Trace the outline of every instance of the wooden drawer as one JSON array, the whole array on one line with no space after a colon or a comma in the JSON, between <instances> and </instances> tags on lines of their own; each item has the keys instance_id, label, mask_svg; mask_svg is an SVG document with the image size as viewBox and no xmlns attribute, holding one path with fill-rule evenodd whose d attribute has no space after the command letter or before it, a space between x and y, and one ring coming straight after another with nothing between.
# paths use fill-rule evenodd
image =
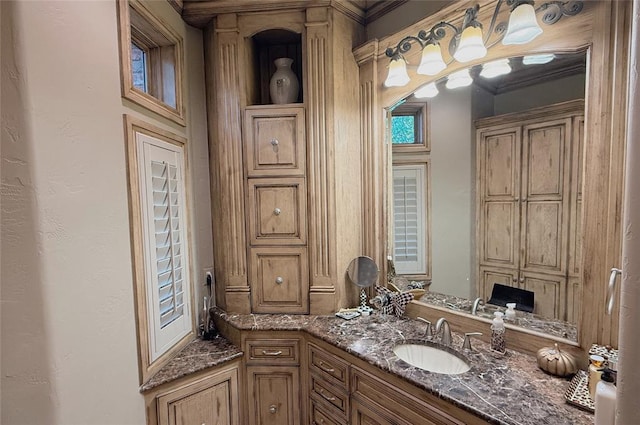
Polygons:
<instances>
[{"instance_id":1,"label":"wooden drawer","mask_svg":"<svg viewBox=\"0 0 640 425\"><path fill-rule=\"evenodd\" d=\"M247 168L247 176L252 177L285 176L305 176L305 158L306 160L304 129L305 125L304 108L300 107L272 107L247 108L245 118L245 132L244 136Z\"/></svg>"},{"instance_id":2,"label":"wooden drawer","mask_svg":"<svg viewBox=\"0 0 640 425\"><path fill-rule=\"evenodd\" d=\"M251 283L252 313L309 313L309 281L307 259L307 251L305 247L294 248L278 247L262 248L250 248L251 266Z\"/></svg>"},{"instance_id":3,"label":"wooden drawer","mask_svg":"<svg viewBox=\"0 0 640 425\"><path fill-rule=\"evenodd\" d=\"M309 368L311 372L317 374L335 385L338 385L347 391L349 382L348 375L348 363L336 357L332 354L309 342Z\"/></svg>"},{"instance_id":4,"label":"wooden drawer","mask_svg":"<svg viewBox=\"0 0 640 425\"><path fill-rule=\"evenodd\" d=\"M324 410L321 404L311 399L310 421L311 425L342 425L345 423L343 419L339 421L334 419Z\"/></svg>"},{"instance_id":5,"label":"wooden drawer","mask_svg":"<svg viewBox=\"0 0 640 425\"><path fill-rule=\"evenodd\" d=\"M269 179L249 179L248 183L249 203L249 229L251 245L306 245L306 200L307 192L304 178L271 178Z\"/></svg>"},{"instance_id":6,"label":"wooden drawer","mask_svg":"<svg viewBox=\"0 0 640 425\"><path fill-rule=\"evenodd\" d=\"M314 374L309 375L309 386L311 399L326 407L326 410L332 412L338 417L346 419L349 413L349 398L347 393L340 388L326 381Z\"/></svg>"},{"instance_id":7,"label":"wooden drawer","mask_svg":"<svg viewBox=\"0 0 640 425\"><path fill-rule=\"evenodd\" d=\"M247 364L263 364L286 365L299 365L299 347L300 341L297 339L252 339L250 338L245 341L245 350L247 357Z\"/></svg>"}]
</instances>

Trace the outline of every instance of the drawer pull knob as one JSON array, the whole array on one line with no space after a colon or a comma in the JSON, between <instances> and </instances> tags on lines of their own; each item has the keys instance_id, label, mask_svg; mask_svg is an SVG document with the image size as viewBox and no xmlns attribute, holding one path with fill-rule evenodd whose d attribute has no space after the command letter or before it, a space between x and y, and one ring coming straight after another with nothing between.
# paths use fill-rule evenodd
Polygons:
<instances>
[{"instance_id":1,"label":"drawer pull knob","mask_svg":"<svg viewBox=\"0 0 640 425\"><path fill-rule=\"evenodd\" d=\"M263 350L262 353L263 355L268 356L279 356L283 353L282 352L281 350L275 351L271 351Z\"/></svg>"},{"instance_id":2,"label":"drawer pull knob","mask_svg":"<svg viewBox=\"0 0 640 425\"><path fill-rule=\"evenodd\" d=\"M285 281L284 280L282 277L278 276L275 280L275 283L280 285L281 284Z\"/></svg>"},{"instance_id":3,"label":"drawer pull knob","mask_svg":"<svg viewBox=\"0 0 640 425\"><path fill-rule=\"evenodd\" d=\"M279 145L279 141L278 140L274 138L275 139L272 139L270 143L271 143L271 145L275 147Z\"/></svg>"},{"instance_id":4,"label":"drawer pull knob","mask_svg":"<svg viewBox=\"0 0 640 425\"><path fill-rule=\"evenodd\" d=\"M332 396L327 396L322 388L320 388L318 392L325 400L332 402L336 400L336 398Z\"/></svg>"},{"instance_id":5,"label":"drawer pull knob","mask_svg":"<svg viewBox=\"0 0 640 425\"><path fill-rule=\"evenodd\" d=\"M273 212L275 214L273 215L279 216L281 213L281 209L279 208L275 208Z\"/></svg>"},{"instance_id":6,"label":"drawer pull knob","mask_svg":"<svg viewBox=\"0 0 640 425\"><path fill-rule=\"evenodd\" d=\"M519 281L522 283L526 280L525 279L524 277L520 277Z\"/></svg>"},{"instance_id":7,"label":"drawer pull knob","mask_svg":"<svg viewBox=\"0 0 640 425\"><path fill-rule=\"evenodd\" d=\"M277 407L276 405L272 405L269 407L269 411L271 414L275 414L277 411Z\"/></svg>"},{"instance_id":8,"label":"drawer pull knob","mask_svg":"<svg viewBox=\"0 0 640 425\"><path fill-rule=\"evenodd\" d=\"M516 278L518 277L514 277L512 278L513 282L517 282L518 279Z\"/></svg>"},{"instance_id":9,"label":"drawer pull knob","mask_svg":"<svg viewBox=\"0 0 640 425\"><path fill-rule=\"evenodd\" d=\"M324 419L320 419L319 422L315 420L311 423L314 425L323 425L325 423Z\"/></svg>"},{"instance_id":10,"label":"drawer pull knob","mask_svg":"<svg viewBox=\"0 0 640 425\"><path fill-rule=\"evenodd\" d=\"M322 370L326 372L331 373L335 372L335 369L331 367L326 365L327 364L322 361L321 360L318 364L318 365Z\"/></svg>"}]
</instances>

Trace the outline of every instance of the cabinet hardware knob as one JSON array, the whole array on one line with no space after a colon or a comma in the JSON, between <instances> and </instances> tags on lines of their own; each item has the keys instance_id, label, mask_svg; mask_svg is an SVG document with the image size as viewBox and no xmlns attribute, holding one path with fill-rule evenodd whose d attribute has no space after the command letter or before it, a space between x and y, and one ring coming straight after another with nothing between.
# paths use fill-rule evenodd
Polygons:
<instances>
[{"instance_id":1,"label":"cabinet hardware knob","mask_svg":"<svg viewBox=\"0 0 640 425\"><path fill-rule=\"evenodd\" d=\"M275 147L279 145L279 141L278 140L274 138L275 139L272 139L270 143L271 143L271 145Z\"/></svg>"},{"instance_id":2,"label":"cabinet hardware knob","mask_svg":"<svg viewBox=\"0 0 640 425\"><path fill-rule=\"evenodd\" d=\"M325 423L324 420L325 419L320 419L320 421L319 422L315 420L312 423L312 425L323 425Z\"/></svg>"},{"instance_id":3,"label":"cabinet hardware knob","mask_svg":"<svg viewBox=\"0 0 640 425\"><path fill-rule=\"evenodd\" d=\"M331 402L336 400L336 398L331 396L327 396L322 388L321 387L318 391L319 394L326 400Z\"/></svg>"},{"instance_id":4,"label":"cabinet hardware knob","mask_svg":"<svg viewBox=\"0 0 640 425\"><path fill-rule=\"evenodd\" d=\"M278 276L275 280L275 283L280 285L281 284L285 281L284 280L282 277Z\"/></svg>"},{"instance_id":5,"label":"cabinet hardware knob","mask_svg":"<svg viewBox=\"0 0 640 425\"><path fill-rule=\"evenodd\" d=\"M512 280L513 282L517 282L518 278L517 277L513 277Z\"/></svg>"},{"instance_id":6,"label":"cabinet hardware knob","mask_svg":"<svg viewBox=\"0 0 640 425\"><path fill-rule=\"evenodd\" d=\"M524 277L520 277L519 281L522 283L524 283L525 279Z\"/></svg>"},{"instance_id":7,"label":"cabinet hardware knob","mask_svg":"<svg viewBox=\"0 0 640 425\"><path fill-rule=\"evenodd\" d=\"M522 201L524 202L528 202L528 199L527 198L523 198Z\"/></svg>"},{"instance_id":8,"label":"cabinet hardware knob","mask_svg":"<svg viewBox=\"0 0 640 425\"><path fill-rule=\"evenodd\" d=\"M519 201L521 199L519 197L515 197L515 201Z\"/></svg>"},{"instance_id":9,"label":"cabinet hardware knob","mask_svg":"<svg viewBox=\"0 0 640 425\"><path fill-rule=\"evenodd\" d=\"M276 405L273 405L269 406L269 411L271 414L275 414L277 411L277 407Z\"/></svg>"},{"instance_id":10,"label":"cabinet hardware knob","mask_svg":"<svg viewBox=\"0 0 640 425\"><path fill-rule=\"evenodd\" d=\"M279 208L275 208L273 212L275 214L273 215L279 216L281 213L281 209Z\"/></svg>"},{"instance_id":11,"label":"cabinet hardware knob","mask_svg":"<svg viewBox=\"0 0 640 425\"><path fill-rule=\"evenodd\" d=\"M322 370L326 372L331 373L335 372L335 369L329 366L326 366L326 363L322 362L324 361L319 361L318 365Z\"/></svg>"},{"instance_id":12,"label":"cabinet hardware knob","mask_svg":"<svg viewBox=\"0 0 640 425\"><path fill-rule=\"evenodd\" d=\"M279 356L283 353L282 352L281 350L275 351L271 351L263 350L262 353L263 355L268 356Z\"/></svg>"}]
</instances>

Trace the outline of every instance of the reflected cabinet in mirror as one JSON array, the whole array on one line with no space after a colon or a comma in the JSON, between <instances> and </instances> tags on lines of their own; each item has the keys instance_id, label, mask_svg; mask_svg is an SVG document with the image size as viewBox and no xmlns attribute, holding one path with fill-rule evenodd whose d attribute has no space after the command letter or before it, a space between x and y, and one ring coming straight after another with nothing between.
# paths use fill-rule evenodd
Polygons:
<instances>
[{"instance_id":1,"label":"reflected cabinet in mirror","mask_svg":"<svg viewBox=\"0 0 640 425\"><path fill-rule=\"evenodd\" d=\"M587 349L593 343L617 345L617 312L605 315L606 289L610 268L620 265L622 186L624 166L628 30L630 10L628 2L603 1L583 2L579 14L563 15L548 26L542 0L534 3L541 32L524 44L503 44L503 31L511 13L509 7L494 14L503 2L494 0L456 1L435 14L391 36L365 44L353 51L359 64L363 158L364 253L385 267L388 255L394 258L397 274L410 280L431 281L427 295L406 310L430 319L446 316L455 330L488 332L489 319L482 316L513 301L517 307L513 329L529 328L511 335L524 349L535 352L546 336ZM455 57L465 35L452 31L430 33L441 21L462 29L472 19L482 24L486 54L462 61ZM420 72L424 52L442 54L442 63L434 76ZM388 84L388 75L399 70L404 75ZM577 2L563 2L567 7Z\"/></svg>"},{"instance_id":2,"label":"reflected cabinet in mirror","mask_svg":"<svg viewBox=\"0 0 640 425\"><path fill-rule=\"evenodd\" d=\"M491 313L498 308L514 301L518 314L513 322L541 331L548 331L539 318L552 319L557 336L577 340L575 326L580 305L580 219L586 52L570 54L548 54L500 59L501 69L483 64L469 68L469 79L458 83L451 75L430 84L432 90L424 95L420 89L391 108L392 174L392 254L399 276L430 281L430 290L421 300L471 314L474 300L478 299L473 314ZM418 143L425 149L407 151L406 147ZM409 138L419 133L428 143L419 137Z\"/></svg>"}]
</instances>

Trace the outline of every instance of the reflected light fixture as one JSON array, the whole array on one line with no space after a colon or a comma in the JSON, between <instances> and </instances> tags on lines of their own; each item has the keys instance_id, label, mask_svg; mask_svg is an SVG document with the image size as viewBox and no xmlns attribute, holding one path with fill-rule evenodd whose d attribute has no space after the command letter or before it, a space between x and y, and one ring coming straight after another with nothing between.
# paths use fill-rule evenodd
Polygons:
<instances>
[{"instance_id":1,"label":"reflected light fixture","mask_svg":"<svg viewBox=\"0 0 640 425\"><path fill-rule=\"evenodd\" d=\"M439 91L436 86L435 82L432 82L420 88L414 92L414 97L419 98L432 98L438 95Z\"/></svg>"},{"instance_id":2,"label":"reflected light fixture","mask_svg":"<svg viewBox=\"0 0 640 425\"><path fill-rule=\"evenodd\" d=\"M430 43L425 46L423 50L420 64L417 70L418 74L434 76L438 74L446 68L446 64L443 59L440 45L437 43Z\"/></svg>"},{"instance_id":3,"label":"reflected light fixture","mask_svg":"<svg viewBox=\"0 0 640 425\"><path fill-rule=\"evenodd\" d=\"M502 59L490 62L489 62L482 65L482 70L480 73L481 77L489 79L508 74L510 73L512 69L510 65L508 59Z\"/></svg>"},{"instance_id":4,"label":"reflected light fixture","mask_svg":"<svg viewBox=\"0 0 640 425\"><path fill-rule=\"evenodd\" d=\"M544 32L537 22L533 1L529 0L521 0L516 2L510 14L507 30L502 40L503 45L512 45L525 44L530 42Z\"/></svg>"},{"instance_id":5,"label":"reflected light fixture","mask_svg":"<svg viewBox=\"0 0 640 425\"><path fill-rule=\"evenodd\" d=\"M448 78L446 84L446 89L452 89L464 87L468 86L472 84L473 80L470 75L469 69L465 69L452 73Z\"/></svg>"},{"instance_id":6,"label":"reflected light fixture","mask_svg":"<svg viewBox=\"0 0 640 425\"><path fill-rule=\"evenodd\" d=\"M531 55L523 57L522 62L525 65L534 65L545 64L550 62L555 58L555 54L541 54L537 55Z\"/></svg>"},{"instance_id":7,"label":"reflected light fixture","mask_svg":"<svg viewBox=\"0 0 640 425\"><path fill-rule=\"evenodd\" d=\"M584 0L550 0L536 7L533 0L498 0L493 11L487 31L483 31L483 24L478 20L479 4L465 10L461 25L445 21L438 22L428 30L421 30L415 35L409 35L400 40L396 46L387 48L384 53L391 59L388 76L384 84L386 87L404 86L410 81L404 56L416 43L423 50L417 73L425 75L436 75L445 70L447 65L453 60L463 63L479 59L487 55L487 50L502 40L505 45L529 43L543 32L535 15L540 12L541 22L546 25L553 25L565 16L575 16L583 10ZM504 4L511 7L507 24L500 12ZM449 60L444 60L441 45L448 46ZM525 62L525 64L542 63L542 62Z\"/></svg>"},{"instance_id":8,"label":"reflected light fixture","mask_svg":"<svg viewBox=\"0 0 640 425\"><path fill-rule=\"evenodd\" d=\"M392 60L389 66L389 72L387 78L383 84L387 87L398 87L405 86L410 80L410 79L407 73L406 62L402 56L398 56Z\"/></svg>"}]
</instances>

